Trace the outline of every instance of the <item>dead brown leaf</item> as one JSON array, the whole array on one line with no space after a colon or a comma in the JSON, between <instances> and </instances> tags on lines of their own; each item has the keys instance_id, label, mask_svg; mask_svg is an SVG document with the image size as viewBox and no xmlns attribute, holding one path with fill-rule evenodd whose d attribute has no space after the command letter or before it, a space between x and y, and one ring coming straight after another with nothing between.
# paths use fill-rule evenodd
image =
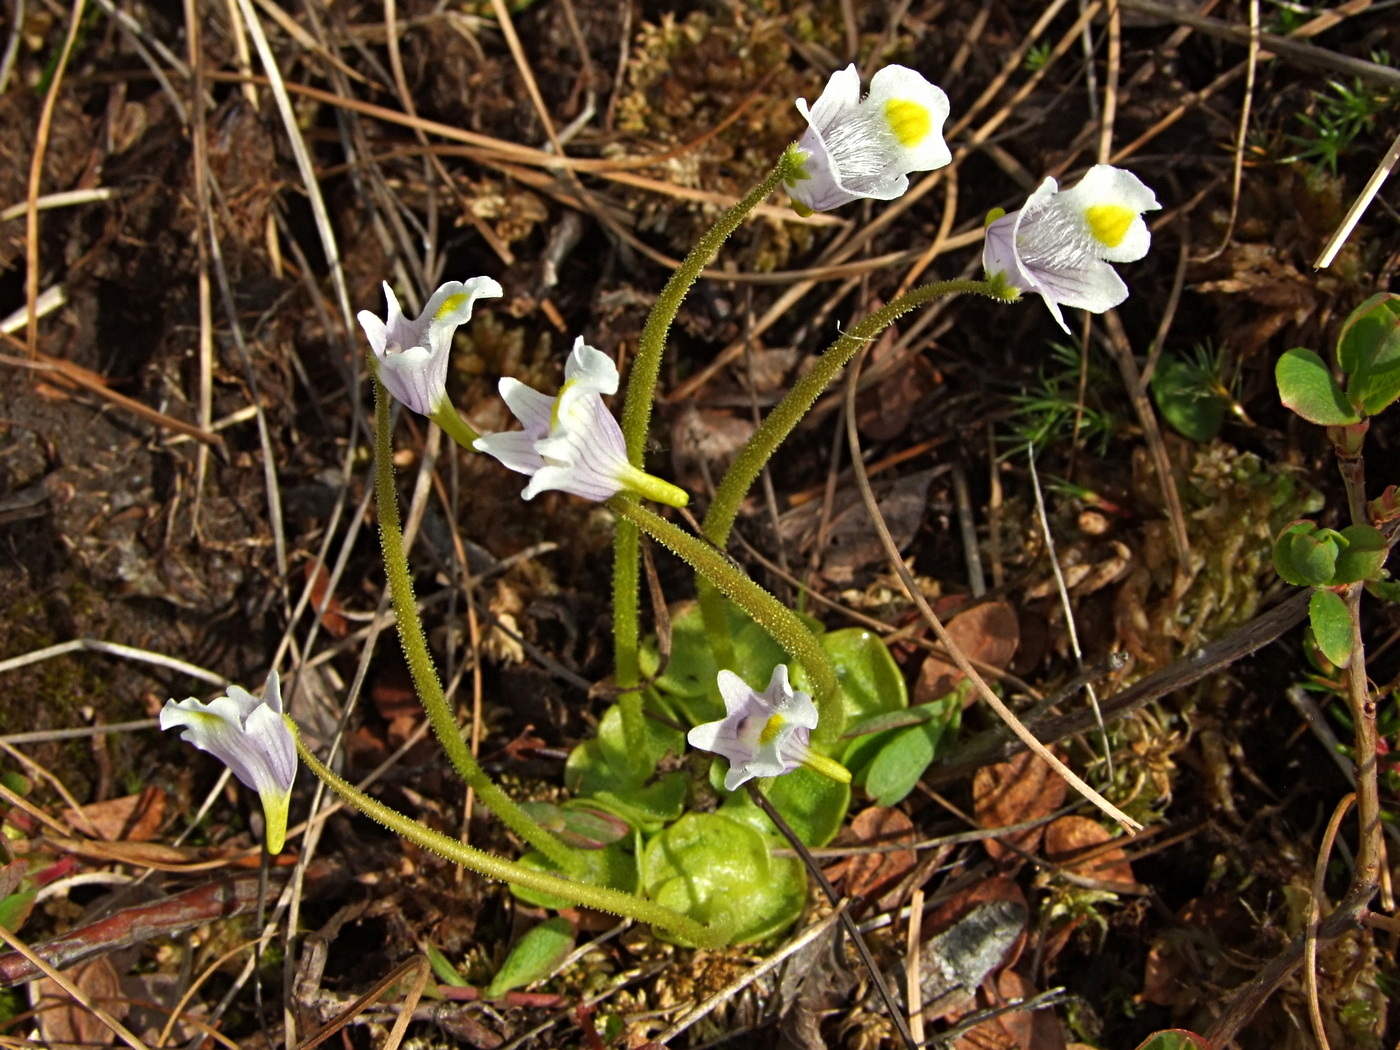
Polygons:
<instances>
[{"instance_id":1,"label":"dead brown leaf","mask_svg":"<svg viewBox=\"0 0 1400 1050\"><path fill-rule=\"evenodd\" d=\"M35 1001L38 1012L38 1023L45 1042L48 1046L81 1044L112 1045L116 1035L88 1010L74 1001L58 984L44 976L35 982ZM119 1021L125 1018L128 1008L122 996L119 974L108 956L102 956L65 971L64 975L96 1005L101 1007Z\"/></svg>"},{"instance_id":2,"label":"dead brown leaf","mask_svg":"<svg viewBox=\"0 0 1400 1050\"><path fill-rule=\"evenodd\" d=\"M995 1019L1020 1050L1065 1050L1066 1045L1062 1027L1052 1008L1043 1008L1034 1011L1021 1009L1009 1011ZM997 976L996 989L1000 1003L1034 997L1039 991L1030 980L1013 970L1005 969Z\"/></svg>"},{"instance_id":3,"label":"dead brown leaf","mask_svg":"<svg viewBox=\"0 0 1400 1050\"><path fill-rule=\"evenodd\" d=\"M848 896L874 899L914 868L918 857L912 849L891 852L856 854L848 861L844 877L845 891ZM885 846L900 842L914 842L913 821L900 809L870 806L854 818L848 831L843 834L843 844Z\"/></svg>"},{"instance_id":4,"label":"dead brown leaf","mask_svg":"<svg viewBox=\"0 0 1400 1050\"><path fill-rule=\"evenodd\" d=\"M1097 850L1115 838L1107 829L1091 818L1079 816L1065 816L1051 823L1045 830L1044 852L1047 859L1072 873L1104 883L1117 883L1135 887L1136 880L1125 851L1121 846ZM1093 856L1083 857L1093 851Z\"/></svg>"},{"instance_id":5,"label":"dead brown leaf","mask_svg":"<svg viewBox=\"0 0 1400 1050\"><path fill-rule=\"evenodd\" d=\"M1067 788L1065 781L1042 760L1029 752L1022 752L1009 761L983 767L975 774L973 783L974 813L980 827L991 829L1011 825L1049 815L1063 804ZM1004 836L1005 842L1027 852L1034 851L1045 829L1038 827ZM988 840L985 844L988 853L996 862L1005 859L1014 866L1020 862L1015 853L1000 841ZM1063 752L1052 748L1057 757L1063 758Z\"/></svg>"},{"instance_id":6,"label":"dead brown leaf","mask_svg":"<svg viewBox=\"0 0 1400 1050\"><path fill-rule=\"evenodd\" d=\"M1019 644L1019 623L1015 609L1006 602L984 602L954 616L946 623L947 630L961 650L971 658L1003 670L1010 664ZM931 653L921 667L913 701L916 705L935 701L951 692L964 676L958 668L943 657Z\"/></svg>"},{"instance_id":7,"label":"dead brown leaf","mask_svg":"<svg viewBox=\"0 0 1400 1050\"><path fill-rule=\"evenodd\" d=\"M167 799L166 793L158 787L148 786L137 794L82 806L80 811L65 809L64 816L69 825L79 829L95 831L98 837L106 841L147 842L157 835L163 822Z\"/></svg>"}]
</instances>

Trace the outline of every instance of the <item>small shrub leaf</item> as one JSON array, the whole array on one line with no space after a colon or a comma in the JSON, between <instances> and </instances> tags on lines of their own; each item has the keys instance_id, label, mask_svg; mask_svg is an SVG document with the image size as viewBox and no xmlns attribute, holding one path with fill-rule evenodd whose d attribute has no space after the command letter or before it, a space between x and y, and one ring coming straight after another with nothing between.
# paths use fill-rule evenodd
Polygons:
<instances>
[{"instance_id":1,"label":"small shrub leaf","mask_svg":"<svg viewBox=\"0 0 1400 1050\"><path fill-rule=\"evenodd\" d=\"M1276 379L1282 403L1300 416L1318 425L1337 426L1359 422L1361 417L1336 382L1326 364L1314 351L1304 348L1295 348L1283 353L1276 366Z\"/></svg>"},{"instance_id":2,"label":"small shrub leaf","mask_svg":"<svg viewBox=\"0 0 1400 1050\"><path fill-rule=\"evenodd\" d=\"M1348 394L1352 402L1368 414L1376 414L1400 397L1400 296L1382 292L1365 301L1347 318L1338 341L1337 351L1339 364L1349 377Z\"/></svg>"},{"instance_id":3,"label":"small shrub leaf","mask_svg":"<svg viewBox=\"0 0 1400 1050\"><path fill-rule=\"evenodd\" d=\"M1348 663L1352 647L1352 626L1349 612L1343 600L1335 591L1320 589L1313 593L1309 603L1309 614L1315 640L1322 653L1336 666L1343 667Z\"/></svg>"}]
</instances>

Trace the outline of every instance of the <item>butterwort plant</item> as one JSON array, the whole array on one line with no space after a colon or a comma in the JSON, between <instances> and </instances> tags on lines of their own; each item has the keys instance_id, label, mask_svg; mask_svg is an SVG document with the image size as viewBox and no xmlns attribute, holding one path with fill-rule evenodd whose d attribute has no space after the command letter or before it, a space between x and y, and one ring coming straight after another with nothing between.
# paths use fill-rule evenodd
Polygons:
<instances>
[{"instance_id":1,"label":"butterwort plant","mask_svg":"<svg viewBox=\"0 0 1400 1050\"><path fill-rule=\"evenodd\" d=\"M922 762L932 761L931 709L912 719L902 675L880 640L859 631L830 631L778 601L726 554L737 511L767 461L848 363L901 316L948 294L975 293L1006 302L1035 292L1063 325L1062 306L1103 311L1128 295L1112 264L1142 258L1151 242L1142 214L1159 206L1153 192L1130 172L1101 164L1067 191L1048 178L1015 214L993 217L985 239L986 280L938 281L912 289L848 326L765 417L717 485L698 536L645 504L685 508L690 494L645 470L650 418L669 331L689 290L744 218L781 187L804 215L863 200L892 201L908 191L910 173L935 170L951 160L942 132L950 107L945 93L915 69L891 65L875 73L864 96L855 65L835 72L815 102L795 101L808 126L759 183L719 218L666 281L642 329L625 388L612 356L578 337L562 364L562 383L552 395L505 376L497 389L521 428L477 436L452 404L445 385L453 335L479 301L504 294L492 277L450 282L433 291L417 318L408 318L385 283L386 316L361 312L375 383L375 494L388 584L415 688L452 766L527 852L519 861L465 846L367 797L324 767L283 718L275 674L260 701L236 687L207 706L194 699L166 705L161 725L184 726L187 740L224 760L264 800L270 848L281 847L298 747L306 766L354 807L415 842L550 907L582 905L636 918L685 943L710 945L771 936L796 918L807 899L801 865L772 851L786 845L738 788L752 780L808 844L823 844L838 832L855 783L876 783L914 741ZM393 466L391 398L439 423L456 442L526 476L525 501L547 491L601 503L615 519L613 606L616 704L568 760L564 779L574 797L559 805L519 804L491 779L466 746L427 645L403 540ZM675 674L661 667L660 646L640 639L639 568L643 534L681 558L696 574L699 609L676 641ZM678 759L686 744L722 757L724 795L717 810L688 811L702 763ZM604 399L625 393L619 420Z\"/></svg>"}]
</instances>

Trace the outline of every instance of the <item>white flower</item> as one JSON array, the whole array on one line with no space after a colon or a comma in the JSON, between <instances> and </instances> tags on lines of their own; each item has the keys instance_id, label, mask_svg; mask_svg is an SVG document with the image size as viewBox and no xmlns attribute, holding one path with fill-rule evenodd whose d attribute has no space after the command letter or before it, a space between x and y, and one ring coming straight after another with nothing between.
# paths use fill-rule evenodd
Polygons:
<instances>
[{"instance_id":1,"label":"white flower","mask_svg":"<svg viewBox=\"0 0 1400 1050\"><path fill-rule=\"evenodd\" d=\"M726 715L723 719L697 726L689 731L687 738L691 746L718 754L728 759L730 767L725 778L725 788L731 792L752 778L778 776L809 762L811 755L808 746L810 732L818 724L818 711L809 694L790 688L787 665L779 664L774 670L767 689L762 694L751 688L738 675L723 669L718 673L718 686L726 707Z\"/></svg>"},{"instance_id":2,"label":"white flower","mask_svg":"<svg viewBox=\"0 0 1400 1050\"><path fill-rule=\"evenodd\" d=\"M452 337L458 327L470 319L475 298L502 296L502 287L490 277L478 277L465 282L447 282L436 290L417 319L410 321L403 315L398 300L387 282L383 284L387 305L387 321L382 321L370 311L362 311L357 315L374 353L378 377L393 397L420 415L431 416L450 406L445 384Z\"/></svg>"},{"instance_id":3,"label":"white flower","mask_svg":"<svg viewBox=\"0 0 1400 1050\"><path fill-rule=\"evenodd\" d=\"M558 490L595 501L605 500L624 489L675 506L684 506L689 499L683 491L642 471L630 463L622 430L601 399L618 391L619 376L613 360L578 337L565 366L565 382L558 396L549 397L511 378L501 378L498 391L524 428L520 431L482 435L471 446L498 459L506 468L532 476L522 495L527 501L544 490Z\"/></svg>"},{"instance_id":4,"label":"white flower","mask_svg":"<svg viewBox=\"0 0 1400 1050\"><path fill-rule=\"evenodd\" d=\"M160 714L160 729L183 726L182 739L223 761L244 785L260 794L266 820L266 842L269 853L279 853L285 839L290 793L297 766L294 737L283 716L278 674L270 673L261 700L241 688L230 685L227 695L216 698L207 705L192 697L178 703L169 699Z\"/></svg>"},{"instance_id":5,"label":"white flower","mask_svg":"<svg viewBox=\"0 0 1400 1050\"><path fill-rule=\"evenodd\" d=\"M884 67L874 75L867 98L860 98L860 77L854 64L833 74L817 102L809 110L805 98L795 103L810 126L796 146L804 154L802 172L786 186L799 214L830 210L862 197L890 201L907 191L909 172L935 169L948 164L952 157L942 137L942 127L950 108L945 93L912 69L898 65Z\"/></svg>"},{"instance_id":6,"label":"white flower","mask_svg":"<svg viewBox=\"0 0 1400 1050\"><path fill-rule=\"evenodd\" d=\"M983 262L990 280L999 277L1017 289L1041 295L1060 326L1069 332L1060 308L1067 305L1100 314L1125 300L1129 290L1109 263L1141 260L1150 247L1150 235L1141 213L1160 208L1153 192L1131 173L1105 164L1092 167L1072 190L1058 191L1055 179L1047 178L1020 210L996 219L987 227Z\"/></svg>"}]
</instances>

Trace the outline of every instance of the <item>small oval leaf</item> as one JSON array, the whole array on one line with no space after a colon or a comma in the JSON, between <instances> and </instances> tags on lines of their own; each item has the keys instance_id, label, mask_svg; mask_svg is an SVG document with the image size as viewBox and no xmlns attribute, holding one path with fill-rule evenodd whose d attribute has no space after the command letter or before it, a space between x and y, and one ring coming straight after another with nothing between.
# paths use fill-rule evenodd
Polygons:
<instances>
[{"instance_id":1,"label":"small oval leaf","mask_svg":"<svg viewBox=\"0 0 1400 1050\"><path fill-rule=\"evenodd\" d=\"M1377 529L1368 525L1353 525L1342 529L1340 534L1346 545L1337 555L1333 576L1329 582L1333 585L1347 584L1377 578L1389 552L1385 536Z\"/></svg>"},{"instance_id":2,"label":"small oval leaf","mask_svg":"<svg viewBox=\"0 0 1400 1050\"><path fill-rule=\"evenodd\" d=\"M1400 397L1400 297L1391 293L1381 293L1368 299L1352 312L1344 324L1337 345L1338 362L1349 376L1348 391L1349 398L1369 415L1377 414Z\"/></svg>"},{"instance_id":3,"label":"small oval leaf","mask_svg":"<svg viewBox=\"0 0 1400 1050\"><path fill-rule=\"evenodd\" d=\"M1276 379L1282 404L1304 418L1319 425L1336 426L1359 422L1361 417L1336 382L1322 358L1313 351L1305 348L1295 348L1283 353L1276 366Z\"/></svg>"},{"instance_id":4,"label":"small oval leaf","mask_svg":"<svg viewBox=\"0 0 1400 1050\"><path fill-rule=\"evenodd\" d=\"M920 725L900 731L877 753L865 777L865 788L880 806L890 807L903 800L913 788L935 756L935 741L929 737L928 726Z\"/></svg>"},{"instance_id":5,"label":"small oval leaf","mask_svg":"<svg viewBox=\"0 0 1400 1050\"><path fill-rule=\"evenodd\" d=\"M1309 614L1315 640L1322 653L1337 667L1344 667L1348 663L1352 648L1352 627L1350 615L1343 599L1335 591L1321 589L1314 592L1309 602Z\"/></svg>"},{"instance_id":6,"label":"small oval leaf","mask_svg":"<svg viewBox=\"0 0 1400 1050\"><path fill-rule=\"evenodd\" d=\"M1291 562L1304 585L1317 586L1329 583L1334 575L1339 544L1322 529L1315 533L1295 532L1290 545Z\"/></svg>"},{"instance_id":7,"label":"small oval leaf","mask_svg":"<svg viewBox=\"0 0 1400 1050\"><path fill-rule=\"evenodd\" d=\"M567 918L555 917L527 931L514 946L492 981L486 993L488 998L495 999L514 989L542 980L551 975L574 947L574 926Z\"/></svg>"}]
</instances>

